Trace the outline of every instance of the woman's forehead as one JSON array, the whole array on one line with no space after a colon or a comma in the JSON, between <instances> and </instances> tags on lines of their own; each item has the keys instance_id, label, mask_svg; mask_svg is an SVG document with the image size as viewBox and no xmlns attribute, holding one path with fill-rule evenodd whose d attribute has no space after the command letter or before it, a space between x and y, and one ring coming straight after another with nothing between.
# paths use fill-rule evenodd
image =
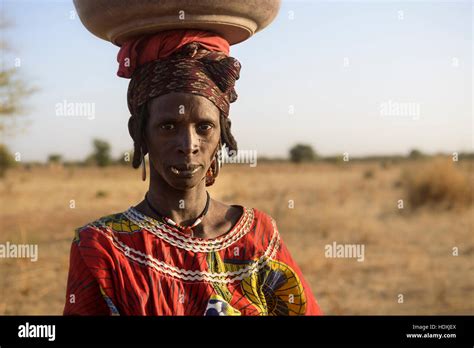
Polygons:
<instances>
[{"instance_id":1,"label":"woman's forehead","mask_svg":"<svg viewBox=\"0 0 474 348\"><path fill-rule=\"evenodd\" d=\"M148 102L148 108L150 112L155 113L188 114L196 111L210 113L217 115L219 115L219 109L209 100L205 97L189 93L172 92L152 99Z\"/></svg>"}]
</instances>

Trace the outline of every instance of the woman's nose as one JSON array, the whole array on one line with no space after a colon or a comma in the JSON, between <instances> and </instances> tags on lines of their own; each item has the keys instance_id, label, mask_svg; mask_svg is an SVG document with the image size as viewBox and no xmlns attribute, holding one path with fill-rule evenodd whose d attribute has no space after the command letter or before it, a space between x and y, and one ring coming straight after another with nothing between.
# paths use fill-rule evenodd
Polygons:
<instances>
[{"instance_id":1,"label":"woman's nose","mask_svg":"<svg viewBox=\"0 0 474 348\"><path fill-rule=\"evenodd\" d=\"M187 129L180 134L179 146L178 147L179 152L180 152L186 155L195 154L199 151L199 138L195 131L191 129Z\"/></svg>"}]
</instances>

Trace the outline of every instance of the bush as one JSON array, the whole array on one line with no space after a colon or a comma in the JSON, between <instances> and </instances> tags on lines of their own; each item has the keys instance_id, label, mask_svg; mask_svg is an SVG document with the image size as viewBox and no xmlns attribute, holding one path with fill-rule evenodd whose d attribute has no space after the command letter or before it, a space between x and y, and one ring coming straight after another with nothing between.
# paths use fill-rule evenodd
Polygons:
<instances>
[{"instance_id":1,"label":"bush","mask_svg":"<svg viewBox=\"0 0 474 348\"><path fill-rule=\"evenodd\" d=\"M94 149L93 154L86 159L86 163L89 164L94 163L100 167L104 167L110 165L112 161L111 159L110 150L111 148L108 142L98 139L94 139L93 143Z\"/></svg>"},{"instance_id":2,"label":"bush","mask_svg":"<svg viewBox=\"0 0 474 348\"><path fill-rule=\"evenodd\" d=\"M51 163L61 163L62 161L62 156L59 154L50 154L48 157L48 162Z\"/></svg>"},{"instance_id":3,"label":"bush","mask_svg":"<svg viewBox=\"0 0 474 348\"><path fill-rule=\"evenodd\" d=\"M416 208L423 206L440 206L449 209L455 207L472 205L473 197L473 190L468 178L456 165L451 159L437 159L425 164L419 164L404 171L401 178L402 184L406 191L408 201L411 207Z\"/></svg>"},{"instance_id":4,"label":"bush","mask_svg":"<svg viewBox=\"0 0 474 348\"><path fill-rule=\"evenodd\" d=\"M310 145L298 144L296 145L290 149L290 160L295 163L305 162L309 161L313 161L316 159L316 155L314 151Z\"/></svg>"},{"instance_id":5,"label":"bush","mask_svg":"<svg viewBox=\"0 0 474 348\"><path fill-rule=\"evenodd\" d=\"M372 179L374 176L374 170L372 169L368 169L364 171L363 176L366 179Z\"/></svg>"},{"instance_id":6,"label":"bush","mask_svg":"<svg viewBox=\"0 0 474 348\"><path fill-rule=\"evenodd\" d=\"M8 169L14 166L15 166L16 163L13 156L10 152L6 145L0 144L0 178L4 177L5 174Z\"/></svg>"},{"instance_id":7,"label":"bush","mask_svg":"<svg viewBox=\"0 0 474 348\"><path fill-rule=\"evenodd\" d=\"M96 192L96 198L103 198L108 196L108 193L106 191L100 190Z\"/></svg>"},{"instance_id":8,"label":"bush","mask_svg":"<svg viewBox=\"0 0 474 348\"><path fill-rule=\"evenodd\" d=\"M414 159L412 160L421 159L425 157L425 156L421 151L417 149L412 149L414 150L411 150L408 156L409 159Z\"/></svg>"}]
</instances>

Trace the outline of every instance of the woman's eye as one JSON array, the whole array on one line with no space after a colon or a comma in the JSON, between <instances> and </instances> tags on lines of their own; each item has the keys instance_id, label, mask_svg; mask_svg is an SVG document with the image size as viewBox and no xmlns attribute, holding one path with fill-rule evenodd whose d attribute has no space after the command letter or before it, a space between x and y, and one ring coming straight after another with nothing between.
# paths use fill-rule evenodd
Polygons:
<instances>
[{"instance_id":1,"label":"woman's eye","mask_svg":"<svg viewBox=\"0 0 474 348\"><path fill-rule=\"evenodd\" d=\"M212 127L212 125L210 124L202 124L199 126L200 130L206 131L211 129Z\"/></svg>"}]
</instances>

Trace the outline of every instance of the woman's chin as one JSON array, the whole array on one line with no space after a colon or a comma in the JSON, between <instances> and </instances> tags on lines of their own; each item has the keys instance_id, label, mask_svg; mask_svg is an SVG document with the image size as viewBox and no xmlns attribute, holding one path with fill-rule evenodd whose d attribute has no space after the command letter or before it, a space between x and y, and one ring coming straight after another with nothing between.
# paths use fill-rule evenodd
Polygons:
<instances>
[{"instance_id":1,"label":"woman's chin","mask_svg":"<svg viewBox=\"0 0 474 348\"><path fill-rule=\"evenodd\" d=\"M185 189L190 189L196 187L203 179L196 176L191 176L193 177L177 177L169 178L167 181L169 185L176 189L182 190Z\"/></svg>"},{"instance_id":2,"label":"woman's chin","mask_svg":"<svg viewBox=\"0 0 474 348\"><path fill-rule=\"evenodd\" d=\"M177 189L189 189L194 187L198 185L203 179L200 169L193 172L173 171L171 168L170 171L166 173L166 181L173 187Z\"/></svg>"}]
</instances>

